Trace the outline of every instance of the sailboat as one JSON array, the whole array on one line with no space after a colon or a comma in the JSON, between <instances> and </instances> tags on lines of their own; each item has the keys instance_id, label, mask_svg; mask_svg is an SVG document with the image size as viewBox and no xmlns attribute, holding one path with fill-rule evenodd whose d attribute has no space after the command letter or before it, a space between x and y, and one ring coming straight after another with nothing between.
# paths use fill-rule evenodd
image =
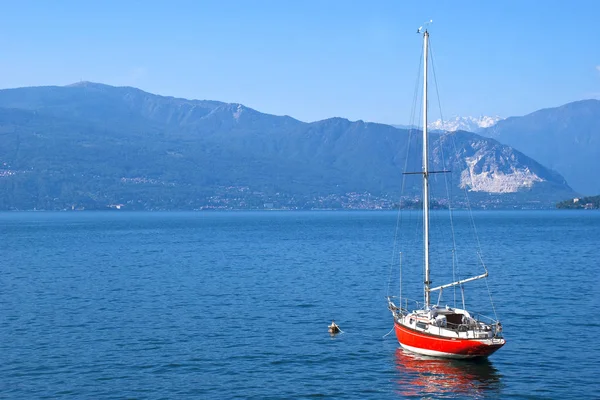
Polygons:
<instances>
[{"instance_id":1,"label":"sailboat","mask_svg":"<svg viewBox=\"0 0 600 400\"><path fill-rule=\"evenodd\" d=\"M431 287L430 270L430 252L429 247L430 213L429 182L430 174L441 171L429 171L428 158L427 107L427 71L429 31L423 30L423 62L424 66L423 101L423 158L421 175L423 182L423 236L424 258L424 304L417 302L414 308L409 309L408 302L401 299L399 305L394 304L393 297L388 297L388 307L393 316L395 333L402 348L417 354L436 357L465 359L465 358L488 357L504 345L505 341L502 335L502 327L499 321L455 307L431 303L431 292L442 292L445 288L460 287L469 282L487 278L488 270L483 274L435 287Z\"/></svg>"}]
</instances>

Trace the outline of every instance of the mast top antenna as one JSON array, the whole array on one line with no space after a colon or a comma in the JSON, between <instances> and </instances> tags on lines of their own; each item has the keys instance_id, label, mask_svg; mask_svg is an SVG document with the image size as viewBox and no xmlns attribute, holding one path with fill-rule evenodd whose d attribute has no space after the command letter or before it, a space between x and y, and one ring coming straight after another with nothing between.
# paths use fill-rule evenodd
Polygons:
<instances>
[{"instance_id":1,"label":"mast top antenna","mask_svg":"<svg viewBox=\"0 0 600 400\"><path fill-rule=\"evenodd\" d=\"M427 31L427 27L434 22L433 21L431 18L430 20L423 23L423 25L419 27L416 33L418 34L424 31L423 30L424 28L425 32Z\"/></svg>"}]
</instances>

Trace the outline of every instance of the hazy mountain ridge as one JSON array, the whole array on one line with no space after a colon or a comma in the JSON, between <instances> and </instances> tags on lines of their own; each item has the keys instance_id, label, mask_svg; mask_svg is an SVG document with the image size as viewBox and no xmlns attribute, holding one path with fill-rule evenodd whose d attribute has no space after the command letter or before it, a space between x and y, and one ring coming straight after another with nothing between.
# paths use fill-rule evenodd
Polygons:
<instances>
[{"instance_id":1,"label":"hazy mountain ridge","mask_svg":"<svg viewBox=\"0 0 600 400\"><path fill-rule=\"evenodd\" d=\"M320 196L344 196L348 193L367 192L377 196L398 196L404 167L412 171L420 170L419 136L387 125L335 118L309 123L301 122L290 117L264 114L242 105L200 100L189 100L153 95L134 88L118 88L94 83L82 83L65 87L49 87L0 90L0 160L7 172L0 176L0 209L61 209L79 205L90 207L119 203L135 209L192 209L224 200L225 192L243 192L244 196L235 207L262 207L262 201L285 201L290 207L301 206ZM497 201L517 202L567 198L573 194L560 175L553 173L527 157L495 141L468 132L458 132L451 135L432 135L432 143L439 142L448 157L445 161L452 172L452 185L473 190L475 196L504 193L512 194L496 197ZM421 184L408 185L406 195L418 195ZM441 194L442 182L436 179L432 189ZM442 160L434 152L432 161L439 164ZM406 154L416 155L413 160L406 161ZM469 179L463 176L464 170L469 170ZM529 180L522 179L528 172Z\"/></svg>"},{"instance_id":2,"label":"hazy mountain ridge","mask_svg":"<svg viewBox=\"0 0 600 400\"><path fill-rule=\"evenodd\" d=\"M543 109L521 117L511 117L500 121L495 125L480 132L483 136L494 138L521 151L546 166L560 172L574 189L581 193L588 194L594 194L600 192L600 179L597 174L600 169L600 100L583 100L553 108Z\"/></svg>"}]
</instances>

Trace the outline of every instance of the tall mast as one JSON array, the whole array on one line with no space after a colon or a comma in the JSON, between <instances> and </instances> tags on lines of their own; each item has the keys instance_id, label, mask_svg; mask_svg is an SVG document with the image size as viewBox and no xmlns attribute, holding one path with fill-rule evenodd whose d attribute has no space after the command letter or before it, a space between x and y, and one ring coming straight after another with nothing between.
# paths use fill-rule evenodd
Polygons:
<instances>
[{"instance_id":1,"label":"tall mast","mask_svg":"<svg viewBox=\"0 0 600 400\"><path fill-rule=\"evenodd\" d=\"M425 288L424 286L425 302L426 309L430 304L430 287L429 254L429 190L428 177L428 146L427 123L427 74L428 68L427 64L428 56L428 41L429 35L427 30L424 31L424 76L423 99L423 212L424 240Z\"/></svg>"}]
</instances>

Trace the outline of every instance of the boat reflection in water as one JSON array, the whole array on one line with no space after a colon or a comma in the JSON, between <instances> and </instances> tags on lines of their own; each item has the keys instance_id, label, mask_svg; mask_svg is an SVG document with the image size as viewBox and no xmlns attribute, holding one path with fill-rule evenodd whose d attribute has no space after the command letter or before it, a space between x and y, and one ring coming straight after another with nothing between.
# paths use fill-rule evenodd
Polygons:
<instances>
[{"instance_id":1,"label":"boat reflection in water","mask_svg":"<svg viewBox=\"0 0 600 400\"><path fill-rule=\"evenodd\" d=\"M495 397L500 396L501 382L501 375L488 359L459 360L432 358L412 353L398 348L395 354L396 358L396 367L399 374L397 381L400 394L407 397L415 397L432 396L436 398Z\"/></svg>"}]
</instances>

